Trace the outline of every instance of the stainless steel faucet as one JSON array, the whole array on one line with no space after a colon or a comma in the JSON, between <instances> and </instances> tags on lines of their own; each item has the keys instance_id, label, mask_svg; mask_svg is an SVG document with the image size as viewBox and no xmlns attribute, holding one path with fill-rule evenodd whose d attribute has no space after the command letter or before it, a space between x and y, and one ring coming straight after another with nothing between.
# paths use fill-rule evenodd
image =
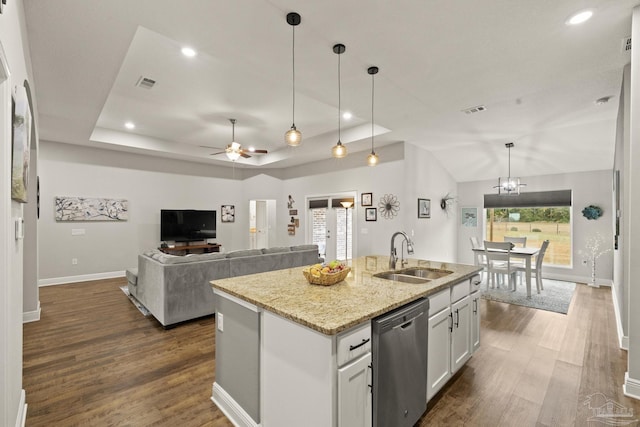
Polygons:
<instances>
[{"instance_id":1,"label":"stainless steel faucet","mask_svg":"<svg viewBox=\"0 0 640 427\"><path fill-rule=\"evenodd\" d=\"M397 257L395 245L395 237L401 234L404 238L403 244L405 240L407 244L407 251L408 255L414 254L413 243L406 233L402 231L398 231L393 234L391 238L391 245L389 265L389 269L394 270L396 267ZM402 267L405 263L403 256L403 249L404 245L402 245L401 250L401 265Z\"/></svg>"}]
</instances>

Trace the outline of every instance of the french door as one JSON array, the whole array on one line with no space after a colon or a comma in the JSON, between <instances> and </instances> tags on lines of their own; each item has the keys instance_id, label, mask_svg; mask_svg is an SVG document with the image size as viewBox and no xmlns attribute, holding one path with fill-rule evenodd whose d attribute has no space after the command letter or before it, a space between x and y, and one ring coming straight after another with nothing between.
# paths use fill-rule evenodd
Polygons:
<instances>
[{"instance_id":1,"label":"french door","mask_svg":"<svg viewBox=\"0 0 640 427\"><path fill-rule=\"evenodd\" d=\"M309 199L308 203L307 222L309 229L308 234L311 238L311 243L318 245L320 254L327 262L335 259L344 260L351 259L353 254L353 196L348 197L342 196L327 196Z\"/></svg>"}]
</instances>

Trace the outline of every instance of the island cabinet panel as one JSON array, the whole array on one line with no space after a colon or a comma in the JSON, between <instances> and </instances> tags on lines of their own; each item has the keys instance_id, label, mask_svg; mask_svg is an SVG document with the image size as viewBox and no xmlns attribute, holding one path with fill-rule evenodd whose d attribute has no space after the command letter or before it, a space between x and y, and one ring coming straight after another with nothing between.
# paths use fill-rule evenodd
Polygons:
<instances>
[{"instance_id":1,"label":"island cabinet panel","mask_svg":"<svg viewBox=\"0 0 640 427\"><path fill-rule=\"evenodd\" d=\"M427 377L427 400L434 396L451 377L451 348L450 339L451 333L450 329L452 322L450 308L446 308L429 317L428 323L429 329L428 336ZM449 298L449 290L446 290L447 296Z\"/></svg>"},{"instance_id":2,"label":"island cabinet panel","mask_svg":"<svg viewBox=\"0 0 640 427\"><path fill-rule=\"evenodd\" d=\"M372 422L372 406L371 373L372 356L370 351L363 356L353 362L346 365L338 370L338 427L370 427Z\"/></svg>"},{"instance_id":3,"label":"island cabinet panel","mask_svg":"<svg viewBox=\"0 0 640 427\"><path fill-rule=\"evenodd\" d=\"M431 399L468 360L471 355L471 340L472 318L471 299L469 295L471 281L467 279L452 285L450 289L444 290L430 296L428 348L427 369L427 402Z\"/></svg>"},{"instance_id":4,"label":"island cabinet panel","mask_svg":"<svg viewBox=\"0 0 640 427\"><path fill-rule=\"evenodd\" d=\"M336 425L335 396L336 383L335 336L328 336L267 311L263 311L261 373L262 371L262 423L263 427L294 426L324 427Z\"/></svg>"},{"instance_id":5,"label":"island cabinet panel","mask_svg":"<svg viewBox=\"0 0 640 427\"><path fill-rule=\"evenodd\" d=\"M237 425L258 425L260 421L260 391L259 387L260 369L260 314L257 307L234 297L220 292L216 292L216 376L213 388L212 400L228 414L229 418L233 419Z\"/></svg>"}]
</instances>

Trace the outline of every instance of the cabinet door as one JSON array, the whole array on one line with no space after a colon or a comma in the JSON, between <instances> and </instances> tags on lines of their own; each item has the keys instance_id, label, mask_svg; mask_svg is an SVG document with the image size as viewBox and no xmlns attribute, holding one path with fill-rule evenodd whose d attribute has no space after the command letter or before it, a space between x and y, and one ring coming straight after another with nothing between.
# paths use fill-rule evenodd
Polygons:
<instances>
[{"instance_id":1,"label":"cabinet door","mask_svg":"<svg viewBox=\"0 0 640 427\"><path fill-rule=\"evenodd\" d=\"M451 336L452 357L451 362L451 374L455 373L460 367L464 365L471 355L471 304L471 298L468 296L453 304L451 308L453 319L453 326Z\"/></svg>"},{"instance_id":2,"label":"cabinet door","mask_svg":"<svg viewBox=\"0 0 640 427\"><path fill-rule=\"evenodd\" d=\"M471 324L471 352L474 353L479 349L480 345L480 292L473 292L471 295L471 307L472 311Z\"/></svg>"},{"instance_id":3,"label":"cabinet door","mask_svg":"<svg viewBox=\"0 0 640 427\"><path fill-rule=\"evenodd\" d=\"M370 427L372 422L371 368L372 359L371 353L367 353L362 357L338 370L338 427Z\"/></svg>"},{"instance_id":4,"label":"cabinet door","mask_svg":"<svg viewBox=\"0 0 640 427\"><path fill-rule=\"evenodd\" d=\"M451 375L450 365L451 361L451 341L450 343L452 321L451 316L451 310L447 308L429 318L428 323L429 328L428 335L427 377L427 401L431 399L449 379Z\"/></svg>"}]
</instances>

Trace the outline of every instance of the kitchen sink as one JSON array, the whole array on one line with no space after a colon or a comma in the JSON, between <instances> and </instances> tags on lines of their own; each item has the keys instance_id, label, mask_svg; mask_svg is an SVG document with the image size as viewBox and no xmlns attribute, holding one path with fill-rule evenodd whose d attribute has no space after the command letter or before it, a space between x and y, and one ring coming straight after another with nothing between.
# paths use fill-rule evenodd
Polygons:
<instances>
[{"instance_id":1,"label":"kitchen sink","mask_svg":"<svg viewBox=\"0 0 640 427\"><path fill-rule=\"evenodd\" d=\"M434 269L421 267L414 267L405 269L388 271L374 274L375 277L399 282L417 284L423 284L435 279L438 279L446 276L452 273L451 271Z\"/></svg>"},{"instance_id":2,"label":"kitchen sink","mask_svg":"<svg viewBox=\"0 0 640 427\"><path fill-rule=\"evenodd\" d=\"M411 275L403 274L393 271L388 271L390 272L385 272L374 274L374 277L400 282L406 283L419 284L423 284L428 282L432 279L423 278Z\"/></svg>"}]
</instances>

